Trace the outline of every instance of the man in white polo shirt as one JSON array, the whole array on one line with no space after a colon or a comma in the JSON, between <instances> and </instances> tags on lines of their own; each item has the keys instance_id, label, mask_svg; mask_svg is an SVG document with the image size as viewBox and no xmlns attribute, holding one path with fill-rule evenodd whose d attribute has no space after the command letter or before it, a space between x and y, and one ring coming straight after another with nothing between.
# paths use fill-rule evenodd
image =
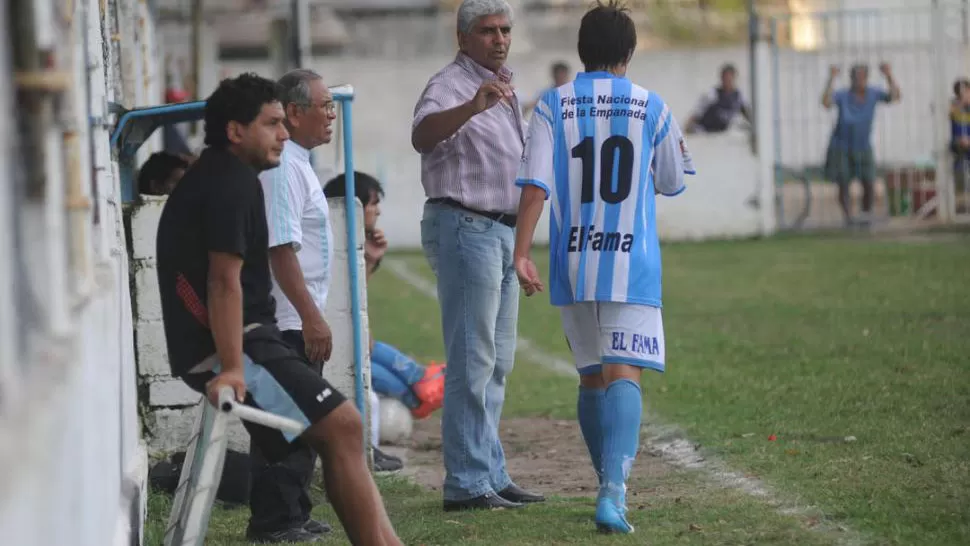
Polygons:
<instances>
[{"instance_id":1,"label":"man in white polo shirt","mask_svg":"<svg viewBox=\"0 0 970 546\"><path fill-rule=\"evenodd\" d=\"M331 141L331 125L335 115L334 101L321 76L312 71L299 69L288 72L279 81L290 139L285 142L280 167L262 172L260 179L264 190L273 283L272 295L276 301L276 319L284 340L296 349L304 352L318 374L332 353L332 333L323 315L330 281L333 255L329 208L319 180L310 162L311 149ZM251 519L247 533L250 540L269 543L313 541L331 530L329 526L310 519L311 502L308 493L315 462L314 452L307 450L296 453L279 463L269 465L258 450L252 449Z\"/></svg>"}]
</instances>

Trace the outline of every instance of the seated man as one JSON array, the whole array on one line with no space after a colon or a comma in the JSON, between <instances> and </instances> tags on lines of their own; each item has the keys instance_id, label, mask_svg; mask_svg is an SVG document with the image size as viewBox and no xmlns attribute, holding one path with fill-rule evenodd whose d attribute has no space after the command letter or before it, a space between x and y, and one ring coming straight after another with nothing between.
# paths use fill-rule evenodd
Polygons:
<instances>
[{"instance_id":1,"label":"seated man","mask_svg":"<svg viewBox=\"0 0 970 546\"><path fill-rule=\"evenodd\" d=\"M157 272L167 350L172 374L217 405L220 391L228 387L241 403L296 420L305 428L298 436L245 421L251 440L272 463L308 446L320 456L328 496L352 544L401 545L388 518L379 492L365 462L362 419L355 406L314 370L306 355L286 343L277 325L269 257L269 239L263 191L257 174L280 164L284 142L289 138L277 83L249 73L233 79L223 80L207 101L205 108L205 150L171 193L160 218L157 236Z\"/></svg>"},{"instance_id":2,"label":"seated man","mask_svg":"<svg viewBox=\"0 0 970 546\"><path fill-rule=\"evenodd\" d=\"M371 338L372 387L379 394L398 399L410 409L414 418L423 419L441 407L443 402L444 364L431 363L426 369L391 345L375 341ZM365 242L365 255L368 279L378 267L386 249L386 241L382 231L375 226L380 212L380 200L384 193L381 185L373 176L355 171L355 191L364 208ZM342 173L326 183L323 191L328 198L345 196L345 179Z\"/></svg>"},{"instance_id":3,"label":"seated man","mask_svg":"<svg viewBox=\"0 0 970 546\"><path fill-rule=\"evenodd\" d=\"M695 133L699 131L710 133L719 133L727 130L738 114L742 115L747 122L751 123L751 110L736 84L737 70L732 64L725 64L721 70L721 84L702 96L699 102L689 119L685 129L687 133Z\"/></svg>"}]
</instances>

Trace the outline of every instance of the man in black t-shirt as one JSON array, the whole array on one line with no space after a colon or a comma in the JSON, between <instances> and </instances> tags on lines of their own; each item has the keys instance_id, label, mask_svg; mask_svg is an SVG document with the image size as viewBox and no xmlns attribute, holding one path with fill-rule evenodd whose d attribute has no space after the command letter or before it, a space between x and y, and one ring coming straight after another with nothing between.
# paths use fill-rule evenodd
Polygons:
<instances>
[{"instance_id":1,"label":"man in black t-shirt","mask_svg":"<svg viewBox=\"0 0 970 546\"><path fill-rule=\"evenodd\" d=\"M206 149L169 196L159 223L157 241L157 269L168 352L172 373L216 404L220 388L230 387L245 404L299 421L308 427L298 436L246 422L251 438L269 459L280 460L305 443L321 455L328 495L353 544L401 544L388 519L379 494L366 465L361 417L354 406L307 364L305 356L284 342L275 322L275 302L272 296L264 197L257 172L279 165L284 140L288 139L277 83L252 74L224 80L207 100L205 115Z\"/></svg>"}]
</instances>

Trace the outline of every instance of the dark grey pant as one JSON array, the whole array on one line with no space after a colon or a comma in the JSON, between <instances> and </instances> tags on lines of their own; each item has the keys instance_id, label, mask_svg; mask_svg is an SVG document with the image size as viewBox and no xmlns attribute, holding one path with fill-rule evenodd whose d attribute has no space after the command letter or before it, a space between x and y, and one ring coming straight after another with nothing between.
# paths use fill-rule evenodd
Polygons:
<instances>
[{"instance_id":1,"label":"dark grey pant","mask_svg":"<svg viewBox=\"0 0 970 546\"><path fill-rule=\"evenodd\" d=\"M251 475L250 502L251 516L250 529L255 532L264 532L277 531L301 526L309 520L312 507L309 491L316 459L316 453L308 447L304 447L292 453L279 462L270 463L255 444L251 444L250 453ZM288 330L282 332L283 339L301 353L305 353L305 345L301 331ZM320 367L314 367L317 373L321 372Z\"/></svg>"}]
</instances>

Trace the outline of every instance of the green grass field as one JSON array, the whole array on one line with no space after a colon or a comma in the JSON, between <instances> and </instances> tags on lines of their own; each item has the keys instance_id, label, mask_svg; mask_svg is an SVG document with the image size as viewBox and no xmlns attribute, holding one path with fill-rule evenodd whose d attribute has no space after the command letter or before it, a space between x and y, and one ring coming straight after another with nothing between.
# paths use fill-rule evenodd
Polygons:
<instances>
[{"instance_id":1,"label":"green grass field","mask_svg":"<svg viewBox=\"0 0 970 546\"><path fill-rule=\"evenodd\" d=\"M915 243L839 238L777 238L766 241L667 245L664 250L668 374L645 374L645 402L651 419L682 428L704 453L744 474L762 479L782 499L815 509L815 515L780 515L770 500L714 486L703 471L673 470L651 481L633 484L641 502L630 515L638 533L628 537L598 537L591 531L591 498L561 498L523 511L449 515L440 512L440 495L397 478L379 480L392 518L406 544L833 544L858 539L867 544L970 544L970 274L970 236L939 242ZM375 277L369 296L371 322L377 338L395 345L423 361L443 358L436 303L384 271ZM506 415L574 419L575 383L527 360L518 360L508 387ZM522 300L519 331L548 353L568 358L556 310L540 297ZM215 511L210 530L210 545L241 544L248 513L245 509ZM168 505L165 496L152 495L148 544L158 544ZM408 267L431 276L419 255L397 255ZM336 521L325 505L315 512L328 521ZM338 533L328 544L345 544Z\"/></svg>"}]
</instances>

